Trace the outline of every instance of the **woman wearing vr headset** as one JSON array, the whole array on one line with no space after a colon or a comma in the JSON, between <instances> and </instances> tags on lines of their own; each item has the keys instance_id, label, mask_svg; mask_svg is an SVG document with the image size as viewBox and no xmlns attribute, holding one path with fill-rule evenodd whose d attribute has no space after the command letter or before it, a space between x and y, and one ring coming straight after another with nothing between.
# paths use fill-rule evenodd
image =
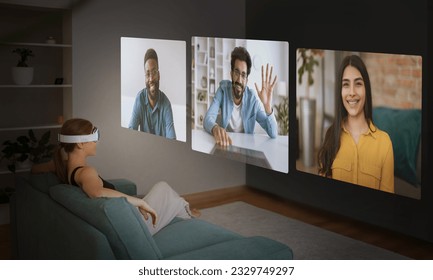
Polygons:
<instances>
[{"instance_id":1,"label":"woman wearing vr headset","mask_svg":"<svg viewBox=\"0 0 433 280\"><path fill-rule=\"evenodd\" d=\"M75 118L68 120L63 124L59 137L59 146L55 153L53 161L42 165L35 165L32 169L32 173L38 173L50 171L55 172L62 182L80 187L90 198L109 197L125 197L129 203L137 207L143 216L150 232L153 235L170 222L174 217L191 218L199 214L196 210L192 213L187 202L176 193L166 182L158 182L143 199L127 195L116 190L113 185L101 178L94 167L87 165L87 157L96 155L96 143L99 139L99 131L89 120Z\"/></svg>"}]
</instances>

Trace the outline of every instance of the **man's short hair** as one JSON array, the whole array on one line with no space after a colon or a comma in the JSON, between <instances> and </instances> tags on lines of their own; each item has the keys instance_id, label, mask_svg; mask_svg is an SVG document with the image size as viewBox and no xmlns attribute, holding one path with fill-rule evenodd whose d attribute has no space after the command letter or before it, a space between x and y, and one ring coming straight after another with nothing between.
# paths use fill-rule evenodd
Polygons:
<instances>
[{"instance_id":1,"label":"man's short hair","mask_svg":"<svg viewBox=\"0 0 433 280\"><path fill-rule=\"evenodd\" d=\"M146 52L144 58L144 64L146 63L148 59L154 59L156 62L158 67L159 67L158 58L156 51L152 48L149 48Z\"/></svg>"},{"instance_id":2,"label":"man's short hair","mask_svg":"<svg viewBox=\"0 0 433 280\"><path fill-rule=\"evenodd\" d=\"M235 47L231 54L231 68L232 72L234 70L235 60L237 59L241 61L245 61L247 65L247 75L250 75L252 63L250 55L247 50L243 47Z\"/></svg>"}]
</instances>

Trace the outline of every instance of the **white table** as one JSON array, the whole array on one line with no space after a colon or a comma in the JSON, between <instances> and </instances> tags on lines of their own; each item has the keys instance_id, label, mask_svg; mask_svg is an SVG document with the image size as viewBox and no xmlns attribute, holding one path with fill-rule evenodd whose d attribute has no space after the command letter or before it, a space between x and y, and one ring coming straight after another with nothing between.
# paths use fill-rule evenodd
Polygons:
<instances>
[{"instance_id":1,"label":"white table","mask_svg":"<svg viewBox=\"0 0 433 280\"><path fill-rule=\"evenodd\" d=\"M288 136L278 136L274 139L270 138L267 134L255 134L235 133L227 132L232 140L232 145L258 151L262 151L265 155L272 169L281 172L288 173L288 162L289 158L288 143ZM201 152L210 154L215 145L215 141L212 135L201 129L192 129L192 149Z\"/></svg>"}]
</instances>

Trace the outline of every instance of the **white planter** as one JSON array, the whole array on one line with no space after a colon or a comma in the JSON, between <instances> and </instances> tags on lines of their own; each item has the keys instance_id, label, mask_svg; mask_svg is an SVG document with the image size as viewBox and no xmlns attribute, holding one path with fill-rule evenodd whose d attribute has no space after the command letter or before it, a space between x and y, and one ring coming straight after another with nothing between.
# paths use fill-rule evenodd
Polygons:
<instances>
[{"instance_id":1,"label":"white planter","mask_svg":"<svg viewBox=\"0 0 433 280\"><path fill-rule=\"evenodd\" d=\"M33 164L30 160L31 159L26 159L25 161L21 162L16 162L16 170L26 170L31 168Z\"/></svg>"},{"instance_id":2,"label":"white planter","mask_svg":"<svg viewBox=\"0 0 433 280\"><path fill-rule=\"evenodd\" d=\"M12 70L12 77L15 84L20 85L28 85L32 82L33 78L33 71L34 71L33 67L13 67Z\"/></svg>"}]
</instances>

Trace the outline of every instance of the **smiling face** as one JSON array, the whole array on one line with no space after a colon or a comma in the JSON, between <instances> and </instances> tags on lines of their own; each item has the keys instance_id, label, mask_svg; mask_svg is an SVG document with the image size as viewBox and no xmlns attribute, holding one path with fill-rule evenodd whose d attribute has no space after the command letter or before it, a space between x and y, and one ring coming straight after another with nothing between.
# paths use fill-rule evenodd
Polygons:
<instances>
[{"instance_id":1,"label":"smiling face","mask_svg":"<svg viewBox=\"0 0 433 280\"><path fill-rule=\"evenodd\" d=\"M348 116L353 118L360 117L364 117L364 108L366 100L366 92L364 80L359 70L354 67L349 65L345 69L343 73L342 82L342 88L341 93L343 105L347 112Z\"/></svg>"},{"instance_id":2,"label":"smiling face","mask_svg":"<svg viewBox=\"0 0 433 280\"><path fill-rule=\"evenodd\" d=\"M238 59L236 59L234 64L234 68L231 72L232 83L233 93L235 100L235 102L241 100L247 83L248 78L247 71L247 63Z\"/></svg>"},{"instance_id":3,"label":"smiling face","mask_svg":"<svg viewBox=\"0 0 433 280\"><path fill-rule=\"evenodd\" d=\"M158 64L156 60L154 59L148 59L145 64L144 66L145 76L145 84L148 91L149 97L151 100L156 101L158 96L159 90L159 80L160 78L158 68Z\"/></svg>"}]
</instances>

